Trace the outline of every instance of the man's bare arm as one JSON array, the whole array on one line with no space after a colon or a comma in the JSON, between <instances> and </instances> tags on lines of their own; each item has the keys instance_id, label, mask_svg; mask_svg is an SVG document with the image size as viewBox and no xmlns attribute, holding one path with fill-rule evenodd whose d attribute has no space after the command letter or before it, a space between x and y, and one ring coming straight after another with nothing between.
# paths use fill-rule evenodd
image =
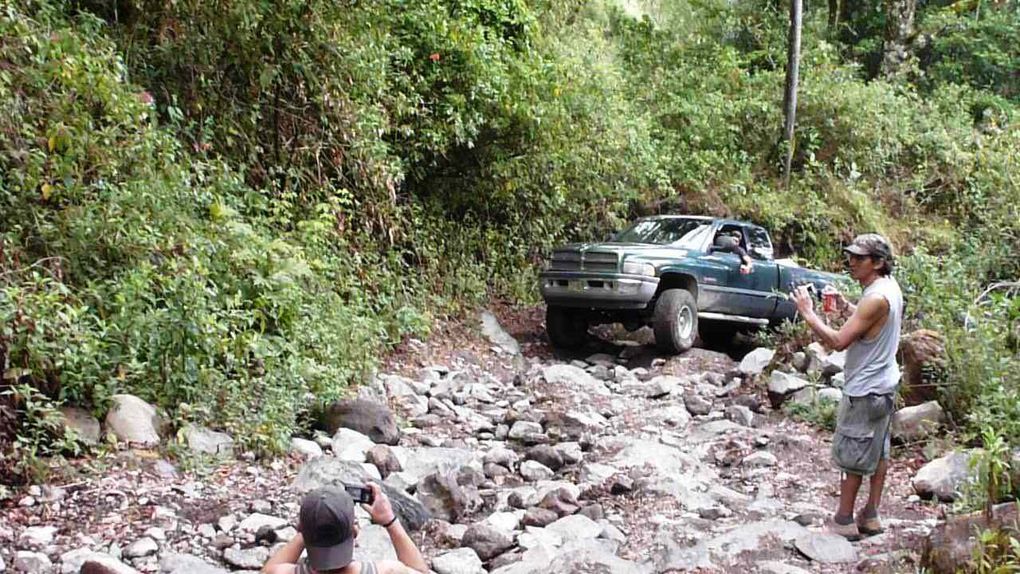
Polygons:
<instances>
[{"instance_id":1,"label":"man's bare arm","mask_svg":"<svg viewBox=\"0 0 1020 574\"><path fill-rule=\"evenodd\" d=\"M295 537L279 550L266 562L261 571L262 574L293 574L295 565L299 559L304 548L303 537L299 532Z\"/></svg>"},{"instance_id":2,"label":"man's bare arm","mask_svg":"<svg viewBox=\"0 0 1020 574\"><path fill-rule=\"evenodd\" d=\"M809 293L798 291L794 296L802 316L812 330L826 346L837 351L842 351L855 341L863 337L871 328L888 314L888 303L883 297L868 297L862 300L848 320L838 331L828 326L823 319L814 312L813 305Z\"/></svg>"},{"instance_id":3,"label":"man's bare arm","mask_svg":"<svg viewBox=\"0 0 1020 574\"><path fill-rule=\"evenodd\" d=\"M390 537L398 558L400 562L417 571L428 573L429 569L423 556L403 527L398 520L387 528Z\"/></svg>"}]
</instances>

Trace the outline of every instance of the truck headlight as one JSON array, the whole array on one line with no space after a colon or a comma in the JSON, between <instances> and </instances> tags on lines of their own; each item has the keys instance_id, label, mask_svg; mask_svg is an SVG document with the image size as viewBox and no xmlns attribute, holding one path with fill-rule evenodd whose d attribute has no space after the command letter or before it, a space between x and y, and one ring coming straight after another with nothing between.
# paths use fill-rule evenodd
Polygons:
<instances>
[{"instance_id":1,"label":"truck headlight","mask_svg":"<svg viewBox=\"0 0 1020 574\"><path fill-rule=\"evenodd\" d=\"M655 268L651 263L637 262L626 262L625 260L622 270L624 274L642 275L643 276L654 277L656 274Z\"/></svg>"}]
</instances>

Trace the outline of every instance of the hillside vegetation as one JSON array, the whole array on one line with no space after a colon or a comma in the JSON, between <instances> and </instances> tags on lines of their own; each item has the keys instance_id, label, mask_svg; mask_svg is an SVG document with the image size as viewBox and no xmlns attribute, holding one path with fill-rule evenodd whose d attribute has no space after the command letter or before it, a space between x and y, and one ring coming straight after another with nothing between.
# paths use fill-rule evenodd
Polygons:
<instances>
[{"instance_id":1,"label":"hillside vegetation","mask_svg":"<svg viewBox=\"0 0 1020 574\"><path fill-rule=\"evenodd\" d=\"M976 310L971 303L987 282L1020 276L1020 85L1020 12L1012 1L975 8L932 0L918 9L916 57L903 75L888 81L878 71L884 25L878 0L854 1L840 25L829 28L824 6L808 6L795 164L791 185L783 186L778 172L787 6L771 0L656 2L481 0L303 0L214 2L143 0L0 0L0 363L4 396L0 406L0 474L30 476L38 456L76 449L55 423L54 407L73 402L102 414L112 393L132 392L165 408L175 424L193 420L233 432L249 449L278 452L309 412L370 372L381 352L405 337L425 335L433 320L492 298L533 302L535 270L551 245L567 239L602 237L636 214L673 211L734 215L773 229L781 250L830 269L840 267L839 242L873 229L890 235L905 253L899 278L908 287L910 324L943 330L950 350L943 397L966 432L989 425L1016 445L1020 440L1019 302L999 298ZM969 311L981 320L965 330L960 316Z\"/></svg>"}]
</instances>

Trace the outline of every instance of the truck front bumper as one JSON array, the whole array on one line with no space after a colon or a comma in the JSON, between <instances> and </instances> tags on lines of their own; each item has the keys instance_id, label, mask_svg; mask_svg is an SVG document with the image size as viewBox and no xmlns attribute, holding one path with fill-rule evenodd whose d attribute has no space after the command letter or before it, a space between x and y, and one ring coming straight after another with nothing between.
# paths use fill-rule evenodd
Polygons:
<instances>
[{"instance_id":1,"label":"truck front bumper","mask_svg":"<svg viewBox=\"0 0 1020 574\"><path fill-rule=\"evenodd\" d=\"M655 295L659 282L659 278L634 275L596 275L584 272L547 271L540 274L540 288L542 296L548 304L566 307L597 309L643 309Z\"/></svg>"}]
</instances>

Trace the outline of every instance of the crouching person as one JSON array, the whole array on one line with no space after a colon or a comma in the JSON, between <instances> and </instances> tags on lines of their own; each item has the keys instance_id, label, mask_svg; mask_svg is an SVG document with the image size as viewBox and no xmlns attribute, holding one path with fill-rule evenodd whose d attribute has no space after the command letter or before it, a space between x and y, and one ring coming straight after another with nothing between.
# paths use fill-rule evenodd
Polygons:
<instances>
[{"instance_id":1,"label":"crouching person","mask_svg":"<svg viewBox=\"0 0 1020 574\"><path fill-rule=\"evenodd\" d=\"M377 484L369 484L374 500L371 506L363 505L374 523L386 527L399 561L386 560L366 562L356 561L352 558L359 529L355 517L355 509L353 499L343 488L327 487L317 489L304 496L301 503L297 535L270 558L261 570L262 574L417 574L429 571L424 558L398 520L387 497ZM301 558L302 552L306 553L306 558Z\"/></svg>"}]
</instances>

